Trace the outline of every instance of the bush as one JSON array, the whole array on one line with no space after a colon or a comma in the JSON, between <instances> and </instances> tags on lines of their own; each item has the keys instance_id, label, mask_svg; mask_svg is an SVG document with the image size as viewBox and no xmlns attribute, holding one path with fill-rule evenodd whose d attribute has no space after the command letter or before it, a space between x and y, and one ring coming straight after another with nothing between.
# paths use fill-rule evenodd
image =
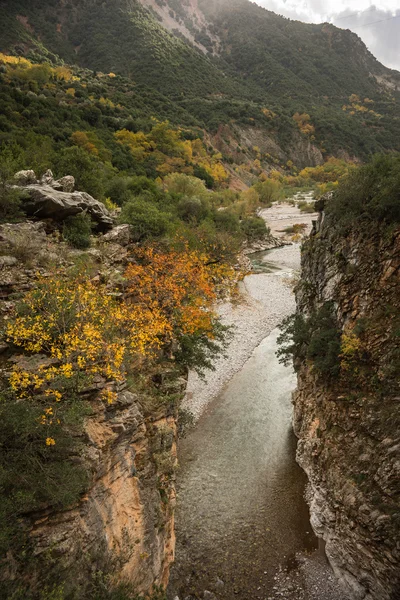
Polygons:
<instances>
[{"instance_id":1,"label":"bush","mask_svg":"<svg viewBox=\"0 0 400 600\"><path fill-rule=\"evenodd\" d=\"M0 154L0 222L3 222L19 220L22 215L21 207L22 193L16 189L10 188L9 184L12 180L13 176L21 165L20 161L22 154L22 149L17 145L5 147Z\"/></svg>"},{"instance_id":2,"label":"bush","mask_svg":"<svg viewBox=\"0 0 400 600\"><path fill-rule=\"evenodd\" d=\"M279 182L272 180L266 180L268 181L258 182L253 186L259 195L260 201L264 206L270 206L274 202L278 201L281 197L281 186Z\"/></svg>"},{"instance_id":3,"label":"bush","mask_svg":"<svg viewBox=\"0 0 400 600\"><path fill-rule=\"evenodd\" d=\"M227 232L232 234L236 234L240 232L240 222L236 214L228 210L222 210L214 212L214 221L218 230Z\"/></svg>"},{"instance_id":4,"label":"bush","mask_svg":"<svg viewBox=\"0 0 400 600\"><path fill-rule=\"evenodd\" d=\"M87 482L87 473L74 459L73 455L77 453L76 429L85 408L82 403L66 402L57 406L58 418L69 423L69 428L60 427L54 419L52 423L47 419L47 425L42 425L41 420L45 407L39 401L29 400L18 400L3 396L0 400L0 491L2 499L0 506L0 555L4 555L11 548L17 548L24 540L24 530L21 517L26 513L47 507L62 508L70 505L77 500L85 489ZM46 438L52 438L57 437L57 445L46 445Z\"/></svg>"},{"instance_id":5,"label":"bush","mask_svg":"<svg viewBox=\"0 0 400 600\"><path fill-rule=\"evenodd\" d=\"M104 195L104 181L108 173L106 168L97 157L89 155L83 148L76 146L65 148L58 153L55 158L53 164L54 170L57 176L72 175L75 179L77 189L85 191L95 197L101 199Z\"/></svg>"},{"instance_id":6,"label":"bush","mask_svg":"<svg viewBox=\"0 0 400 600\"><path fill-rule=\"evenodd\" d=\"M188 197L182 199L179 203L177 208L179 217L183 220L189 223L199 223L204 220L208 216L209 210L207 205L201 198L193 197Z\"/></svg>"},{"instance_id":7,"label":"bush","mask_svg":"<svg viewBox=\"0 0 400 600\"><path fill-rule=\"evenodd\" d=\"M370 163L357 169L349 174L345 179L341 181L331 200L326 203L326 212L334 218L336 222L345 227L352 225L356 222L365 221L376 221L390 223L400 223L400 154L393 154L389 155L376 155Z\"/></svg>"},{"instance_id":8,"label":"bush","mask_svg":"<svg viewBox=\"0 0 400 600\"><path fill-rule=\"evenodd\" d=\"M0 182L0 222L14 222L20 220L23 215L21 208L21 203L23 195L20 190L9 188L5 182Z\"/></svg>"},{"instance_id":9,"label":"bush","mask_svg":"<svg viewBox=\"0 0 400 600\"><path fill-rule=\"evenodd\" d=\"M126 178L116 177L112 179L107 188L105 193L108 198L116 205L121 206L127 202L131 199L133 194L128 190L128 183Z\"/></svg>"},{"instance_id":10,"label":"bush","mask_svg":"<svg viewBox=\"0 0 400 600\"><path fill-rule=\"evenodd\" d=\"M128 202L123 206L120 217L120 223L125 223L131 226L132 237L134 241L139 242L152 238L160 238L168 232L170 218L168 214L162 212L154 205L142 198L138 198Z\"/></svg>"},{"instance_id":11,"label":"bush","mask_svg":"<svg viewBox=\"0 0 400 600\"><path fill-rule=\"evenodd\" d=\"M305 213L310 213L310 214L315 212L315 203L311 202L311 203L304 201L302 201L298 203L298 207L300 211L300 212Z\"/></svg>"},{"instance_id":12,"label":"bush","mask_svg":"<svg viewBox=\"0 0 400 600\"><path fill-rule=\"evenodd\" d=\"M267 235L269 231L266 225L264 220L260 217L249 217L241 220L241 228L244 234L249 242L254 242L258 240L262 239Z\"/></svg>"},{"instance_id":13,"label":"bush","mask_svg":"<svg viewBox=\"0 0 400 600\"><path fill-rule=\"evenodd\" d=\"M90 216L84 212L77 215L69 217L65 220L63 228L63 237L72 247L79 249L85 249L89 248L91 244L91 240L90 238L92 230L92 224Z\"/></svg>"},{"instance_id":14,"label":"bush","mask_svg":"<svg viewBox=\"0 0 400 600\"><path fill-rule=\"evenodd\" d=\"M332 302L326 302L319 310L315 312L307 319L301 314L297 313L285 319L280 326L282 332L278 339L279 350L277 354L283 364L289 364L292 360L296 370L306 360L312 361L315 369L320 375L331 378L338 376L340 372L341 337L334 314L334 310Z\"/></svg>"}]
</instances>

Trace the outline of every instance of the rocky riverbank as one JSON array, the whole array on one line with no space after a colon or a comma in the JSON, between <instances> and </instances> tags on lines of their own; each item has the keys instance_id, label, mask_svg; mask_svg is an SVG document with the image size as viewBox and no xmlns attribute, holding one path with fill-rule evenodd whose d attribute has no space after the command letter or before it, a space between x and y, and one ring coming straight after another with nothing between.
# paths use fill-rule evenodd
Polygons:
<instances>
[{"instance_id":1,"label":"rocky riverbank","mask_svg":"<svg viewBox=\"0 0 400 600\"><path fill-rule=\"evenodd\" d=\"M218 395L227 383L243 366L259 343L275 329L284 318L295 311L295 302L293 286L300 268L300 243L292 243L281 226L272 225L284 218L285 228L292 222L303 222L306 226L306 232L310 231L315 214L302 215L297 207L283 203L262 211L261 214L268 226L273 228L274 235L282 242L290 243L276 248L267 253L262 260L267 272L248 275L239 286L239 297L235 303L222 303L216 308L224 324L233 326L233 335L225 356L221 356L214 364L216 370L207 372L204 380L194 373L190 373L187 388L187 393L182 406L198 418L212 399ZM280 271L274 271L273 266L280 264Z\"/></svg>"}]
</instances>

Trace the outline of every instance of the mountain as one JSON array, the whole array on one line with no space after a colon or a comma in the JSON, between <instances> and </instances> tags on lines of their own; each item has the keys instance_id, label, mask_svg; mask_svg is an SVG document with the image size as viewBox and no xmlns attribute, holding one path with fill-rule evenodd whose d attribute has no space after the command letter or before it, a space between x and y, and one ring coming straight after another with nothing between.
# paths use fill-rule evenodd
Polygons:
<instances>
[{"instance_id":1,"label":"mountain","mask_svg":"<svg viewBox=\"0 0 400 600\"><path fill-rule=\"evenodd\" d=\"M312 25L289 20L245 0L109 0L11 0L1 3L0 50L63 61L93 70L120 74L137 85L143 85L192 117L192 122L214 134L225 125L226 153L239 146L259 145L242 130L242 126L257 128L280 147L275 153L279 161L296 158L301 167L319 160L319 150L325 158L331 155L364 159L375 151L400 150L400 74L381 65L372 55L358 36L347 30L341 30L329 24ZM288 148L302 148L290 156ZM297 114L304 118L292 119Z\"/></svg>"}]
</instances>

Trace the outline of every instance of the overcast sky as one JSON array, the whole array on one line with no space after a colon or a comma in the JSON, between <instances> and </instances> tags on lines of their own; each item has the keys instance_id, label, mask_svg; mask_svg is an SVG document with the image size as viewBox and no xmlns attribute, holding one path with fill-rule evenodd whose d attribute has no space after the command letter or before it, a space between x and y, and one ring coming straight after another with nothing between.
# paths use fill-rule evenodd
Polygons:
<instances>
[{"instance_id":1,"label":"overcast sky","mask_svg":"<svg viewBox=\"0 0 400 600\"><path fill-rule=\"evenodd\" d=\"M355 32L363 39L367 46L377 59L385 65L400 71L400 0L378 0L374 1L368 0L256 0L257 4L261 5L268 9L293 19L315 23L330 22L341 28L350 29Z\"/></svg>"}]
</instances>

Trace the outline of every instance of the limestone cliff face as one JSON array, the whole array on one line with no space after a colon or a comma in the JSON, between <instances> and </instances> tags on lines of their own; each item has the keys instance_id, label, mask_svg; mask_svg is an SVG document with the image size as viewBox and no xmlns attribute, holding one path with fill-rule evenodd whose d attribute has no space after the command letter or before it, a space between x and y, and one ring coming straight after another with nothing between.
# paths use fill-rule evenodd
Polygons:
<instances>
[{"instance_id":1,"label":"limestone cliff face","mask_svg":"<svg viewBox=\"0 0 400 600\"><path fill-rule=\"evenodd\" d=\"M342 347L339 357L341 374L329 380L321 376L309 361L298 366L298 388L294 395L294 428L299 439L297 458L309 477L309 499L312 525L317 535L325 540L327 557L352 599L393 600L400 598L400 481L399 392L398 369L399 365L400 245L400 230L371 224L364 233L350 228L346 234L337 230L334 223L321 219L317 231L304 246L302 256L302 282L297 293L298 311L306 317L328 302L333 308Z\"/></svg>"},{"instance_id":2,"label":"limestone cliff face","mask_svg":"<svg viewBox=\"0 0 400 600\"><path fill-rule=\"evenodd\" d=\"M138 593L147 593L155 585L167 585L169 568L174 556L174 515L175 492L173 484L163 485L163 471L156 458L162 451L168 459L171 466L176 462L176 428L174 416L161 411L150 420L145 418L140 403L140 398L129 391L119 391L117 402L109 407L93 403L93 414L86 422L85 431L87 438L84 449L85 461L91 465L93 480L87 493L76 506L60 513L44 512L32 521L30 536L33 541L36 556L50 552L56 554L67 584L73 575L74 584L84 590L94 569L111 572L116 583L123 581L131 583Z\"/></svg>"},{"instance_id":3,"label":"limestone cliff face","mask_svg":"<svg viewBox=\"0 0 400 600\"><path fill-rule=\"evenodd\" d=\"M154 586L166 586L175 546L174 525L176 446L177 431L176 424L177 404L187 384L178 368L171 372L166 365L157 381L158 399L142 391L135 393L135 384L108 382L98 375L83 393L89 412L79 436L79 454L70 458L79 466L84 466L88 476L87 492L76 502L62 511L52 506L42 506L34 513L24 514L20 521L26 536L26 553L11 548L5 560L0 561L0 598L7 597L2 595L2 585L28 586L29 591L42 590L49 580L53 584L63 583L66 597L83 598L94 579L104 577L113 584L128 583L137 594L151 592ZM46 270L41 264L59 258L61 268L70 258L69 250L52 235L47 235L42 221L0 226L0 250L9 249L20 240L29 247L29 259L33 262L27 266L12 256L1 256L0 318L7 318L20 294L34 287L37 275L46 276ZM127 226L119 226L105 236L107 263L93 247L90 251L99 264L103 278L109 272L117 277L125 267ZM35 355L28 360L22 355L13 355L4 340L0 340L0 386L11 365L24 361L24 369L36 372L45 355ZM116 400L109 404L98 398L104 387L117 393Z\"/></svg>"}]
</instances>

